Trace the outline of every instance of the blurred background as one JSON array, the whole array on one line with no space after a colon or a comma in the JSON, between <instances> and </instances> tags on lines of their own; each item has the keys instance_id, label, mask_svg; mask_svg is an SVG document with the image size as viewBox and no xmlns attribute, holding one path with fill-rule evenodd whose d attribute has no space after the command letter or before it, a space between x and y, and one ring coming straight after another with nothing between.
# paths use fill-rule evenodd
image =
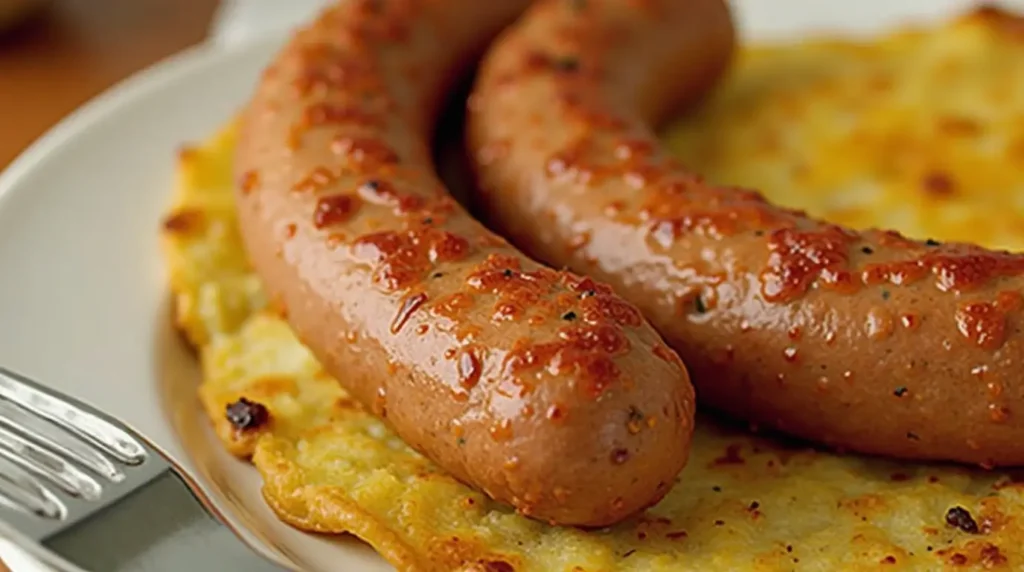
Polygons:
<instances>
[{"instance_id":1,"label":"blurred background","mask_svg":"<svg viewBox=\"0 0 1024 572\"><path fill-rule=\"evenodd\" d=\"M82 103L129 74L181 49L204 40L218 6L218 0L0 0L0 171L29 144L57 121Z\"/></svg>"},{"instance_id":2,"label":"blurred background","mask_svg":"<svg viewBox=\"0 0 1024 572\"><path fill-rule=\"evenodd\" d=\"M59 120L92 97L131 74L181 50L208 40L225 43L240 41L246 36L264 32L261 28L284 25L312 14L325 0L0 0L0 170L6 167L22 150Z\"/></svg>"},{"instance_id":3,"label":"blurred background","mask_svg":"<svg viewBox=\"0 0 1024 572\"><path fill-rule=\"evenodd\" d=\"M329 0L0 0L0 171L8 165L25 147L81 104L135 72L188 47L205 42L229 46L263 34L284 30L311 16ZM966 9L981 0L897 0L889 2L842 3L837 0L730 0L739 19L739 26L764 37L785 36L808 25L857 31L849 22L874 22L878 18L865 18L858 12L869 11L880 17L937 17ZM1024 0L997 0L1019 10L1024 10Z\"/></svg>"}]
</instances>

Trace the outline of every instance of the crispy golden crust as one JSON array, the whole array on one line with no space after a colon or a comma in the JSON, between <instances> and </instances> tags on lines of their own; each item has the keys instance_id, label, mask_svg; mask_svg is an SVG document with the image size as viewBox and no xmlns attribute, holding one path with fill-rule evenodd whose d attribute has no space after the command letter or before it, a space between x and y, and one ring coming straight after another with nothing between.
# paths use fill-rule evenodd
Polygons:
<instances>
[{"instance_id":1,"label":"crispy golden crust","mask_svg":"<svg viewBox=\"0 0 1024 572\"><path fill-rule=\"evenodd\" d=\"M759 188L769 200L851 228L896 228L912 238L970 242L994 249L1024 251L1024 229L1018 197L1024 196L1024 29L1021 23L1015 35L1008 22L1024 20L1007 14L978 11L962 15L936 29L910 29L871 40L843 41L820 37L793 43L758 46L742 51L722 86L697 110L677 116L662 131L667 145L686 165L697 165L711 182Z\"/></svg>"},{"instance_id":2,"label":"crispy golden crust","mask_svg":"<svg viewBox=\"0 0 1024 572\"><path fill-rule=\"evenodd\" d=\"M742 419L843 449L904 458L950 460L990 466L1024 464L1024 266L1024 255L988 250L974 245L910 240L893 231L852 230L770 203L756 191L712 184L674 159L652 134L651 126L679 97L692 97L723 61L715 47L729 42L728 17L720 0L594 0L581 3L540 1L491 48L478 76L467 127L487 213L504 234L530 254L605 281L638 306L687 364L703 404ZM978 57L976 65L992 65L986 57ZM932 187L949 186L935 176Z\"/></svg>"}]
</instances>

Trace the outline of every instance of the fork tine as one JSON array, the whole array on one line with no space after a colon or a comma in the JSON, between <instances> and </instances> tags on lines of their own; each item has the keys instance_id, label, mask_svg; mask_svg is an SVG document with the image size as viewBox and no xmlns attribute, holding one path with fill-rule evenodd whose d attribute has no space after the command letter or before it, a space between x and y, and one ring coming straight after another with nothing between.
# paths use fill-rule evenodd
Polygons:
<instances>
[{"instance_id":1,"label":"fork tine","mask_svg":"<svg viewBox=\"0 0 1024 572\"><path fill-rule=\"evenodd\" d=\"M43 486L29 473L20 467L4 458L0 458L0 502L9 507L18 510L27 511L46 518L56 520L65 518L67 509L56 496Z\"/></svg>"},{"instance_id":2,"label":"fork tine","mask_svg":"<svg viewBox=\"0 0 1024 572\"><path fill-rule=\"evenodd\" d=\"M12 432L5 429L0 429L0 455L27 470L49 480L69 494L91 500L98 499L102 491L100 484L86 473L51 452Z\"/></svg>"},{"instance_id":3,"label":"fork tine","mask_svg":"<svg viewBox=\"0 0 1024 572\"><path fill-rule=\"evenodd\" d=\"M13 430L22 436L56 453L72 460L115 483L120 482L126 477L120 468L90 445L54 426L46 427L47 422L31 415L14 405L0 399L0 425Z\"/></svg>"},{"instance_id":4,"label":"fork tine","mask_svg":"<svg viewBox=\"0 0 1024 572\"><path fill-rule=\"evenodd\" d=\"M129 465L140 464L146 457L146 453L142 446L127 433L109 422L66 401L37 389L32 382L10 371L0 368L0 397L67 430L89 441L118 460Z\"/></svg>"}]
</instances>

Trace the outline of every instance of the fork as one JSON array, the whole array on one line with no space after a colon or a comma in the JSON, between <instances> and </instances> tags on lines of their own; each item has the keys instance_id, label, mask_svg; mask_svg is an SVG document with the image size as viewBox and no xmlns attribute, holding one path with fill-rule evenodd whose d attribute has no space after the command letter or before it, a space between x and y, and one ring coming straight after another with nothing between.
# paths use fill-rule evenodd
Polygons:
<instances>
[{"instance_id":1,"label":"fork","mask_svg":"<svg viewBox=\"0 0 1024 572\"><path fill-rule=\"evenodd\" d=\"M0 367L0 535L51 569L62 572L177 571L279 571L287 569L262 557L219 520L210 503L187 474L146 439L112 417L15 372Z\"/></svg>"}]
</instances>

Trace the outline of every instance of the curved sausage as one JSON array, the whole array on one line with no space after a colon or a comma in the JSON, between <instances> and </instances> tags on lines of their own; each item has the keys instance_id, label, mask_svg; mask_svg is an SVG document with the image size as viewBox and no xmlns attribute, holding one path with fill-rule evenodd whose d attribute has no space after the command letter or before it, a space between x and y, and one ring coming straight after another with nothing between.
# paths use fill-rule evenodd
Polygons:
<instances>
[{"instance_id":1,"label":"curved sausage","mask_svg":"<svg viewBox=\"0 0 1024 572\"><path fill-rule=\"evenodd\" d=\"M482 227L454 201L436 177L430 159L430 133L445 90L478 49L525 5L524 1L434 0L352 0L338 4L293 38L266 71L243 117L236 160L237 202L244 242L258 275L300 339L352 395L381 417L408 443L460 479L531 516L563 524L607 525L660 500L686 461L692 429L693 398L685 368L635 308L592 280L540 266Z\"/></svg>"},{"instance_id":2,"label":"curved sausage","mask_svg":"<svg viewBox=\"0 0 1024 572\"><path fill-rule=\"evenodd\" d=\"M722 0L553 0L540 2L492 48L481 68L470 104L468 132L484 211L512 242L538 258L604 280L639 307L687 364L701 403L745 420L843 449L904 458L950 460L991 466L1024 464L1024 342L1022 308L1024 256L966 245L910 240L892 231L844 229L768 203L755 191L711 185L675 161L659 144L651 128L674 107L701 95L726 64L733 40L729 14Z\"/></svg>"}]
</instances>

